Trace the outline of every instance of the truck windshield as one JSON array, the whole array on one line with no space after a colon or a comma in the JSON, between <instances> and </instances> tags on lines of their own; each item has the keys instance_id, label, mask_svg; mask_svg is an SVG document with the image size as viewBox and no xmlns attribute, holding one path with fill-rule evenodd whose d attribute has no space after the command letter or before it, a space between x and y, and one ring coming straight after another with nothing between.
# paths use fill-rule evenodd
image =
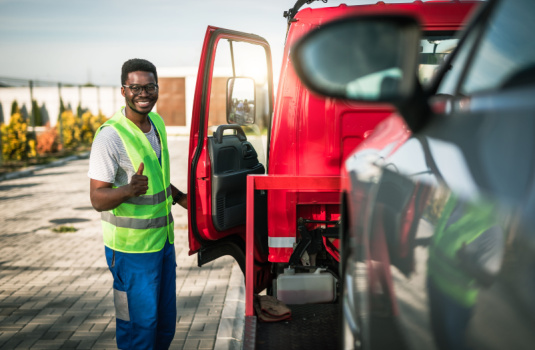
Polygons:
<instances>
[{"instance_id":1,"label":"truck windshield","mask_svg":"<svg viewBox=\"0 0 535 350\"><path fill-rule=\"evenodd\" d=\"M458 40L453 33L445 33L437 34L427 32L429 33L425 33L421 41L420 50L419 79L423 86L425 85L431 80L440 64L444 61L448 54L452 52L458 44Z\"/></svg>"}]
</instances>

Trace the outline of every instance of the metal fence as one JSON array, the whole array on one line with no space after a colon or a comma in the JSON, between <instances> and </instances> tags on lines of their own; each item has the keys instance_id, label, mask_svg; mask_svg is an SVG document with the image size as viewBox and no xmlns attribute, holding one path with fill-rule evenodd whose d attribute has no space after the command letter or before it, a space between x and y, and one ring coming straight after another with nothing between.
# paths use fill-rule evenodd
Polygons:
<instances>
[{"instance_id":1,"label":"metal fence","mask_svg":"<svg viewBox=\"0 0 535 350\"><path fill-rule=\"evenodd\" d=\"M0 124L7 124L11 118L13 102L16 102L22 115L29 121L29 130L35 139L38 132L42 131L47 123L51 126L58 125L61 133L62 128L60 114L65 110L71 109L78 116L87 111L91 111L94 115L103 114L109 117L124 103L119 86L94 85L90 84L73 84L55 81L32 80L8 77L0 77ZM2 150L1 131L0 133L0 155ZM0 157L0 165L2 162L2 157Z\"/></svg>"},{"instance_id":2,"label":"metal fence","mask_svg":"<svg viewBox=\"0 0 535 350\"><path fill-rule=\"evenodd\" d=\"M77 114L80 109L85 111L89 110L94 114L102 113L111 116L123 101L119 86L94 85L90 84L81 85L61 82L0 77L0 122L7 123L11 113L11 104L16 101L23 115L29 119L33 126L41 126L49 122L53 125L58 121L59 112L63 109L70 109ZM42 121L35 119L41 113Z\"/></svg>"}]
</instances>

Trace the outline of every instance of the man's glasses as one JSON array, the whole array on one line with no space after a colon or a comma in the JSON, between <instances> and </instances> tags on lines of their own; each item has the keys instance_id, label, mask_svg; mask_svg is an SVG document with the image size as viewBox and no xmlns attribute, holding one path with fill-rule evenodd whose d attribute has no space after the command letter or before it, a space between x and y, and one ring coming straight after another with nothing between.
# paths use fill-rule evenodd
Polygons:
<instances>
[{"instance_id":1,"label":"man's glasses","mask_svg":"<svg viewBox=\"0 0 535 350\"><path fill-rule=\"evenodd\" d=\"M123 87L128 88L131 90L134 95L138 95L141 94L142 90L144 90L149 94L155 94L158 90L158 84L154 84L150 83L152 84L142 85L133 85L127 86L129 85L123 85Z\"/></svg>"}]
</instances>

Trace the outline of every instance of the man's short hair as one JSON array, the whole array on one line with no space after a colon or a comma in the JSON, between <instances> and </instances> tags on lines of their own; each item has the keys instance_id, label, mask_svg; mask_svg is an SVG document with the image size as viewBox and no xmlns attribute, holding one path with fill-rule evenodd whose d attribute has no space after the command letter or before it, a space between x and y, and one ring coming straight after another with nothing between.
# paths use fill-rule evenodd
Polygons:
<instances>
[{"instance_id":1,"label":"man's short hair","mask_svg":"<svg viewBox=\"0 0 535 350\"><path fill-rule=\"evenodd\" d=\"M125 61L122 67L121 80L121 85L125 85L129 73L137 71L141 71L153 73L157 84L158 80L156 68L152 63L144 59L135 58Z\"/></svg>"}]
</instances>

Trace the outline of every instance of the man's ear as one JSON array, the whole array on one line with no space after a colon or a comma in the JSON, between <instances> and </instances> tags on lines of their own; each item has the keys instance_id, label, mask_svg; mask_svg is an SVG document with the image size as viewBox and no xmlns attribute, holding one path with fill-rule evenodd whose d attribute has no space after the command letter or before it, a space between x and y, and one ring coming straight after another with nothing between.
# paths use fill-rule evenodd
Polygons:
<instances>
[{"instance_id":1,"label":"man's ear","mask_svg":"<svg viewBox=\"0 0 535 350\"><path fill-rule=\"evenodd\" d=\"M124 98L125 96L125 88L121 86L121 93Z\"/></svg>"}]
</instances>

